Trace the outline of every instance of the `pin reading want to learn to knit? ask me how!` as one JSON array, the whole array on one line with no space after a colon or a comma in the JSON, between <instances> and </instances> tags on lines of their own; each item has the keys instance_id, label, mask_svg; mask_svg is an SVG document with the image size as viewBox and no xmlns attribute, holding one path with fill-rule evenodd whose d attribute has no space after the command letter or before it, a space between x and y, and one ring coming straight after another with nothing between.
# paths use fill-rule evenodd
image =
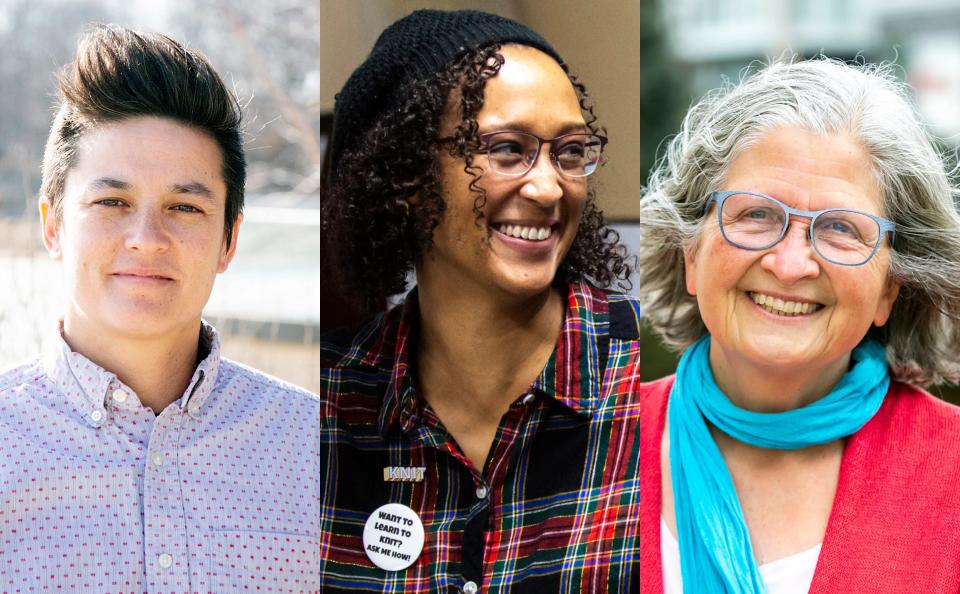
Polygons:
<instances>
[{"instance_id":1,"label":"pin reading want to learn to knit? ask me how!","mask_svg":"<svg viewBox=\"0 0 960 594\"><path fill-rule=\"evenodd\" d=\"M388 503L375 510L366 521L363 534L363 544L366 555L377 567L389 571L399 571L407 568L417 560L423 548L425 537L423 525L416 512L405 505L394 503Z\"/></svg>"}]
</instances>

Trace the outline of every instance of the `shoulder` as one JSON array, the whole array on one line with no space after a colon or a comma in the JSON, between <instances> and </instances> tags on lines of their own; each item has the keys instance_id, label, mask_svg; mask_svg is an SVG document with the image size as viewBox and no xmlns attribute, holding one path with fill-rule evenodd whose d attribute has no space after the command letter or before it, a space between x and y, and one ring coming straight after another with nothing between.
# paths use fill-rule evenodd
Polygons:
<instances>
[{"instance_id":1,"label":"shoulder","mask_svg":"<svg viewBox=\"0 0 960 594\"><path fill-rule=\"evenodd\" d=\"M893 429L908 433L921 432L927 437L936 440L944 439L953 442L960 434L960 408L936 397L922 389L905 383L891 382L884 405L880 411Z\"/></svg>"},{"instance_id":2,"label":"shoulder","mask_svg":"<svg viewBox=\"0 0 960 594\"><path fill-rule=\"evenodd\" d=\"M596 287L584 280L568 284L568 306L567 315L576 315L582 317L585 322L596 328L602 329L611 339L626 341L638 341L640 332L640 303L637 297L627 294Z\"/></svg>"},{"instance_id":3,"label":"shoulder","mask_svg":"<svg viewBox=\"0 0 960 594\"><path fill-rule=\"evenodd\" d=\"M898 382L892 382L883 404L871 421L858 432L857 440L865 446L862 450L870 452L869 459L882 460L884 465L897 469L913 469L915 481L924 484L956 485L960 471L960 448L956 447L960 430L960 408L939 399L919 388Z\"/></svg>"},{"instance_id":4,"label":"shoulder","mask_svg":"<svg viewBox=\"0 0 960 594\"><path fill-rule=\"evenodd\" d=\"M294 404L315 405L319 400L318 396L305 389L253 368L227 358L221 358L216 380L217 390L227 390L235 387L257 399L281 401L287 405Z\"/></svg>"},{"instance_id":5,"label":"shoulder","mask_svg":"<svg viewBox=\"0 0 960 594\"><path fill-rule=\"evenodd\" d=\"M623 340L635 341L639 340L641 312L639 299L632 295L614 292L606 293L609 311L610 334L612 338Z\"/></svg>"},{"instance_id":6,"label":"shoulder","mask_svg":"<svg viewBox=\"0 0 960 594\"><path fill-rule=\"evenodd\" d=\"M28 360L13 364L12 366L4 368L0 368L0 397L3 397L10 393L17 392L27 387L36 386L46 378L46 373L44 370L41 356L36 356Z\"/></svg>"},{"instance_id":7,"label":"shoulder","mask_svg":"<svg viewBox=\"0 0 960 594\"><path fill-rule=\"evenodd\" d=\"M658 400L665 400L669 395L674 383L675 375L671 375L658 379L641 383L639 387L639 392L646 398Z\"/></svg>"},{"instance_id":8,"label":"shoulder","mask_svg":"<svg viewBox=\"0 0 960 594\"><path fill-rule=\"evenodd\" d=\"M664 415L671 390L675 379L675 375L671 375L655 380L641 383L638 388L638 395L645 417L649 419L659 419Z\"/></svg>"},{"instance_id":9,"label":"shoulder","mask_svg":"<svg viewBox=\"0 0 960 594\"><path fill-rule=\"evenodd\" d=\"M325 333L320 337L321 370L344 367L378 365L385 356L392 353L392 346L396 340L401 314L398 307L380 314L358 326L345 327Z\"/></svg>"}]
</instances>

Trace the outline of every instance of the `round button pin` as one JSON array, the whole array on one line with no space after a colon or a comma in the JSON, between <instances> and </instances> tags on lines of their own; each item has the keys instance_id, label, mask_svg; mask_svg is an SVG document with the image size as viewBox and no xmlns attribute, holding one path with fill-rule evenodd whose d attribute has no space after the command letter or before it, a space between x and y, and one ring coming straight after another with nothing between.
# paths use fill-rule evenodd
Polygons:
<instances>
[{"instance_id":1,"label":"round button pin","mask_svg":"<svg viewBox=\"0 0 960 594\"><path fill-rule=\"evenodd\" d=\"M417 560L423 548L425 537L423 525L416 512L403 504L390 503L377 508L366 521L363 534L363 544L366 555L377 567L389 571L399 571L407 568Z\"/></svg>"}]
</instances>

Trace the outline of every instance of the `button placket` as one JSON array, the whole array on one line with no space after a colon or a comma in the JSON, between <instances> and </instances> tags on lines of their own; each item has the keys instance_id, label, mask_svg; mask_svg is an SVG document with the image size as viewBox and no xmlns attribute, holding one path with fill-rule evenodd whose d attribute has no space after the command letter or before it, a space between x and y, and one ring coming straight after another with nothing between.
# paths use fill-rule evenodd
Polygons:
<instances>
[{"instance_id":1,"label":"button placket","mask_svg":"<svg viewBox=\"0 0 960 594\"><path fill-rule=\"evenodd\" d=\"M181 439L182 426L187 418L174 406L170 406L156 417L147 447L144 475L144 544L148 559L154 559L147 577L151 591L188 591L190 586L187 540L185 508L178 470L177 447Z\"/></svg>"}]
</instances>

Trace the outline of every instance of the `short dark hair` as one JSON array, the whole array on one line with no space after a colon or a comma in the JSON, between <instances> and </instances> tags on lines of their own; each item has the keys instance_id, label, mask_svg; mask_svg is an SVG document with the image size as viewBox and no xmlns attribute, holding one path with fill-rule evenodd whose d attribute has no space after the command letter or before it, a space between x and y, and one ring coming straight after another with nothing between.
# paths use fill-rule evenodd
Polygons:
<instances>
[{"instance_id":1,"label":"short dark hair","mask_svg":"<svg viewBox=\"0 0 960 594\"><path fill-rule=\"evenodd\" d=\"M472 160L480 145L476 117L483 104L486 81L497 75L504 60L499 42L465 52L452 66L424 80L406 81L395 94L402 99L397 107L379 115L364 134L355 134L356 142L343 147L343 157L325 173L326 181L321 192L326 240L332 251L340 282L352 293L365 313L373 313L384 304L385 299L404 290L407 275L420 255L429 251L433 244L433 234L447 207L442 193L438 157L442 149L463 160L464 170L474 178L470 185L476 194L474 211L479 221L486 198L483 190L475 185L480 175ZM630 261L616 231L607 227L591 190L573 243L557 273L555 285L587 278L605 289L627 279L632 271ZM572 83L591 132L600 131L584 85L573 76L565 63L558 62ZM452 98L462 119L453 134L453 142L443 146L439 132L441 115ZM416 204L409 203L413 196L419 196Z\"/></svg>"},{"instance_id":2,"label":"short dark hair","mask_svg":"<svg viewBox=\"0 0 960 594\"><path fill-rule=\"evenodd\" d=\"M224 231L228 246L231 239L233 227L243 208L246 166L243 148L241 108L237 99L227 88L204 55L163 34L138 32L115 25L97 25L80 39L74 60L64 66L58 76L59 106L45 148L41 192L51 202L56 220L61 220L63 195L66 177L76 160L78 142L84 133L104 123L117 122L137 116L165 117L198 129L210 135L220 148L222 159L222 173L226 188Z\"/></svg>"}]
</instances>

